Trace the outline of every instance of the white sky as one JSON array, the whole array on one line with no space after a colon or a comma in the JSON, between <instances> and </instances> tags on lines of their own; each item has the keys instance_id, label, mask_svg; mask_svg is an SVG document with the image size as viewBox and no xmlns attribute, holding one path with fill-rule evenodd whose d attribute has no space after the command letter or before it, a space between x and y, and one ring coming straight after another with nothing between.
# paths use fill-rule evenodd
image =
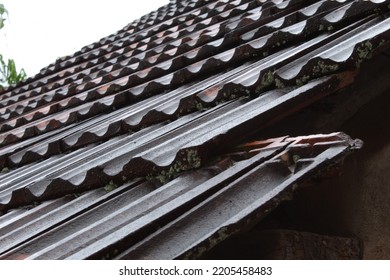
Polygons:
<instances>
[{"instance_id":1,"label":"white sky","mask_svg":"<svg viewBox=\"0 0 390 280\"><path fill-rule=\"evenodd\" d=\"M53 62L59 57L71 54L92 43L119 30L134 20L168 3L170 0L143 0L139 1L129 0L51 0L0 0L9 13L5 26L0 32L0 52L5 59L14 58L18 70L23 67L29 76L35 75L42 68Z\"/></svg>"}]
</instances>

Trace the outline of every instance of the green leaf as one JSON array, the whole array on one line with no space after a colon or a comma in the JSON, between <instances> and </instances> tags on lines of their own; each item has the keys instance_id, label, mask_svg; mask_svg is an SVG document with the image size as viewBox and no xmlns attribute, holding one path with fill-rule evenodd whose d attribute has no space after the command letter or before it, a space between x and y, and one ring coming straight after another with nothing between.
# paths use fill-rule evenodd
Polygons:
<instances>
[{"instance_id":1,"label":"green leaf","mask_svg":"<svg viewBox=\"0 0 390 280\"><path fill-rule=\"evenodd\" d=\"M2 55L0 53L0 83L5 84L12 85L17 83L25 79L27 76L24 70L22 68L20 72L17 71L15 63L13 59L8 59L8 61L6 64L5 62ZM4 15L8 16L8 12L6 8L5 8L3 4L0 4L0 29L4 27L5 18ZM0 87L1 89L1 84Z\"/></svg>"},{"instance_id":2,"label":"green leaf","mask_svg":"<svg viewBox=\"0 0 390 280\"><path fill-rule=\"evenodd\" d=\"M27 76L24 70L22 68L18 74L15 63L13 59L8 59L8 63L5 63L1 54L0 55L0 81L1 83L5 83L9 85L12 85L17 83L25 79Z\"/></svg>"},{"instance_id":3,"label":"green leaf","mask_svg":"<svg viewBox=\"0 0 390 280\"><path fill-rule=\"evenodd\" d=\"M4 26L4 23L6 19L5 19L3 15L5 14L8 15L8 12L5 8L3 4L0 4L0 28L1 30Z\"/></svg>"},{"instance_id":4,"label":"green leaf","mask_svg":"<svg viewBox=\"0 0 390 280\"><path fill-rule=\"evenodd\" d=\"M3 4L0 4L0 15L7 14L8 14L8 12L6 8L5 8Z\"/></svg>"}]
</instances>

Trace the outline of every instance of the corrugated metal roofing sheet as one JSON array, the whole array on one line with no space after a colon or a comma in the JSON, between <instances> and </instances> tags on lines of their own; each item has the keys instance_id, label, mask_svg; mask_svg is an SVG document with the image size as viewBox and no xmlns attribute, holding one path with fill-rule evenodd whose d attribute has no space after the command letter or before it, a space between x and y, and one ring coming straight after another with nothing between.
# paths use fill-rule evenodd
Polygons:
<instances>
[{"instance_id":1,"label":"corrugated metal roofing sheet","mask_svg":"<svg viewBox=\"0 0 390 280\"><path fill-rule=\"evenodd\" d=\"M359 68L365 60L389 47L390 1L379 0L373 1L270 1L221 1L174 1L136 21L114 34L82 49L73 55L61 58L21 84L7 89L0 96L0 167L4 169L0 177L0 211L4 212L2 234L7 237L0 242L3 254L12 249L15 257L20 257L16 247L26 243L32 236L12 238L10 232L21 230L18 226L30 220L33 214L41 219L45 212L28 211L19 216L19 210L8 210L56 198L55 202L43 203L42 209L56 209L58 205L68 206L82 200L69 198L69 194L88 192L88 196L95 197L87 203L83 202L64 216L49 210L55 222L39 224L45 232L55 230L53 254L39 253L27 248L27 256L50 258L78 258L101 257L108 252L112 258L114 251L105 247L115 248L123 242L105 239L96 244L82 252L63 252L60 245L71 248L66 238L54 229L93 207L107 204L111 194L104 194L100 188L105 185L122 185L120 194L142 189L134 199L145 199L155 186L151 182L136 178L158 178L166 183L183 172L203 167L234 146L242 143L246 137L327 95L351 84ZM299 181L299 176L288 174L279 178L279 167L275 167L275 175L271 170L270 188L279 188L290 176ZM194 176L191 188L198 187L215 176L203 171L195 172L185 176ZM189 243L186 250L160 257L155 251L142 258L197 256ZM123 257L141 256L135 248L125 253L121 252ZM126 228L123 240L139 230ZM162 191L172 185L172 181L157 190ZM212 237L199 241L198 249ZM260 175L250 175L257 180L262 180ZM147 242L160 239L157 234ZM111 226L101 224L102 230ZM41 246L39 241L32 246Z\"/></svg>"},{"instance_id":2,"label":"corrugated metal roofing sheet","mask_svg":"<svg viewBox=\"0 0 390 280\"><path fill-rule=\"evenodd\" d=\"M333 90L337 89L340 83L340 76L334 76L328 78L317 80L291 91L281 90L273 90L255 99L248 101L238 100L222 104L205 111L193 113L182 117L168 124L155 125L136 132L115 137L101 144L89 146L64 154L10 171L1 180L3 188L1 195L0 207L6 208L61 195L71 192L80 192L90 188L98 187L111 181L122 182L124 178L129 179L173 168L185 170L197 167L211 156L213 150L224 148L224 142L228 144L238 137L244 137L252 132L249 128L264 125L278 118L281 112L287 113L295 108L294 104L316 100L319 94L323 96ZM249 129L246 133L244 127Z\"/></svg>"},{"instance_id":3,"label":"corrugated metal roofing sheet","mask_svg":"<svg viewBox=\"0 0 390 280\"><path fill-rule=\"evenodd\" d=\"M353 141L343 134L333 134L291 138L285 137L250 143L230 152L214 163L196 171L188 172L161 186L154 180L137 179L110 191L109 186L88 192L80 196L70 195L44 203L29 210L25 209L15 210L0 218L1 231L0 258L64 259L105 258L160 258L195 257L214 244L217 240L221 241L230 235L245 229L263 217L283 200L290 199L292 191L302 182L336 164L350 151L360 146L360 142ZM167 173L156 174L156 179L166 179Z\"/></svg>"}]
</instances>

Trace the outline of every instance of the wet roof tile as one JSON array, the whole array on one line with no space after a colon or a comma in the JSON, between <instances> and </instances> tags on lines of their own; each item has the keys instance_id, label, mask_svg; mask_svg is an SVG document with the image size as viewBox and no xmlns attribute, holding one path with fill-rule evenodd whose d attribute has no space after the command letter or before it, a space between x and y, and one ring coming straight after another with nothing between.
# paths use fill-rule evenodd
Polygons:
<instances>
[{"instance_id":1,"label":"wet roof tile","mask_svg":"<svg viewBox=\"0 0 390 280\"><path fill-rule=\"evenodd\" d=\"M285 137L270 139L261 143L245 145L238 151L233 150L222 159L197 171L185 173L172 181L160 187L155 181L135 180L107 193L108 187L90 191L80 196L69 196L46 202L30 210L19 210L15 213L11 212L0 219L1 226L0 259L29 258L38 259L89 258L98 258L117 255L118 258L142 258L165 259L183 257L188 258L197 256L197 252L204 250L203 246L224 232L224 238L240 230L235 224L242 224L254 218L258 219L282 201L289 198L294 186L308 177L308 173L322 171L325 162L334 164L342 159L348 151L359 147L359 142L353 141L344 135L336 134L293 138ZM117 248L123 241L135 245L120 255L115 254ZM227 207L231 209L222 216L218 214ZM199 227L202 231L192 231L187 227ZM169 243L178 242L184 246L169 246ZM187 234L175 234L170 231L174 229ZM152 224L157 222L162 226L159 230ZM211 227L198 226L203 222ZM321 149L314 148L321 143ZM240 188L241 185L253 187ZM256 186L262 186L260 192ZM143 218L137 218L141 213ZM8 214L13 219L7 219ZM138 242L146 237L145 241Z\"/></svg>"},{"instance_id":2,"label":"wet roof tile","mask_svg":"<svg viewBox=\"0 0 390 280\"><path fill-rule=\"evenodd\" d=\"M174 1L72 55L61 58L21 84L10 87L0 94L0 166L5 171L0 176L0 210L4 228L0 228L0 257L13 258L91 258L106 256L124 258L169 258L196 257L203 248L233 224L239 224L247 218L239 207L211 228L204 227L202 233L181 241L172 237L170 222L176 227L197 226L196 217L209 216L201 214L212 204L236 196L238 202L255 193L263 204L251 203L250 215L263 212L278 197L248 189L248 193L237 193L235 189L252 181L264 182L266 177L270 193L277 189L288 190L292 184L318 167L319 158L312 151L329 153L336 160L354 145L352 141L341 134L301 138L300 144L291 138L270 139L252 150L227 155L223 152L243 143L245 138L323 97L351 84L359 68L375 54L389 47L389 1L382 0L372 1L255 1L245 0L205 1ZM134 191L134 208L119 206L114 211L153 211L142 207L135 201L148 199L161 192L166 207L159 210L166 226L157 231L149 226L155 223L146 216L141 229L132 227L131 214L125 222L128 226L99 223L99 219L82 218L94 207L111 207L109 201L123 196L131 200ZM242 161L232 168L222 167L223 171L215 172L215 159L223 155L229 159L244 157L248 164L258 157L257 167L241 170ZM103 232L111 227L117 239L101 239L79 251L71 251L82 242L88 244L86 227ZM206 185L214 189L202 203L181 188L201 188ZM23 245L31 237L18 226L30 219L33 227L42 227L42 232ZM226 183L229 187L224 190L213 185L220 173L240 179ZM65 236L60 233L72 216L78 224L71 236ZM292 163L276 153L288 154L291 149L302 154L302 160ZM101 191L101 186L122 185L116 198ZM160 247L169 246L170 242L180 242L183 246L159 256ZM111 249L130 239L133 246L114 254ZM93 200L89 204L68 195L85 192ZM40 242L55 236L54 250L44 248ZM40 208L48 209L51 223L45 224ZM183 199L193 206L176 204L176 196L184 192ZM44 204L28 211L17 209L37 202ZM62 214L54 211L59 204L68 209ZM153 183L156 178L168 183L162 185ZM158 205L163 201L150 199ZM186 182L179 186L175 180ZM195 220L191 226L187 219ZM53 233L45 232L56 227ZM197 209L189 209L198 203ZM139 230L147 235L138 235Z\"/></svg>"}]
</instances>

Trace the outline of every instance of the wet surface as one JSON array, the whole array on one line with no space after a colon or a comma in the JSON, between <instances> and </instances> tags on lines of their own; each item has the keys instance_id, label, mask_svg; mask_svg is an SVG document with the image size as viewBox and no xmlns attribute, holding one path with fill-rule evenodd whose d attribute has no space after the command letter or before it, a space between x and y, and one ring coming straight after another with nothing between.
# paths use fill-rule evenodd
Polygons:
<instances>
[{"instance_id":1,"label":"wet surface","mask_svg":"<svg viewBox=\"0 0 390 280\"><path fill-rule=\"evenodd\" d=\"M27 258L36 259L74 259L115 257L122 258L148 258L167 259L181 257L195 257L202 251L212 247L213 241L223 231L223 239L245 228L237 225L243 223L248 226L264 216L282 201L291 198L291 192L302 182L321 171L325 171L327 165L337 163L350 151L359 147L359 142L353 141L344 134L335 134L293 138L285 137L247 143L232 150L218 161L196 171L186 172L169 182L161 185L157 176L152 181L134 180L119 187L112 182L105 187L78 195L70 195L43 203L34 207L11 211L0 218L1 231L0 258L5 259ZM135 245L123 252L123 242ZM169 246L173 242L182 246Z\"/></svg>"},{"instance_id":2,"label":"wet surface","mask_svg":"<svg viewBox=\"0 0 390 280\"><path fill-rule=\"evenodd\" d=\"M27 216L12 227L0 228L5 239L0 244L3 254L14 249L12 258L19 258L16 248L33 238L18 227L28 219L30 211L24 208L39 203L51 205L54 198L65 206L72 202L78 204L77 209L55 217L47 224L38 222L31 227L43 229L36 238L54 238L57 250L46 249L37 241L25 254L32 258L92 258L119 255L118 246L137 246L122 255L133 259L146 233L151 235L160 221L165 225L176 219L178 228L186 223L178 218L207 198L226 208L226 199L237 197L238 204L222 217L218 227L205 227L203 235L179 250L170 252L161 258L196 257L201 247L208 248L216 240L220 240L233 217L244 211L240 202L253 197L265 203L246 209L256 217L276 199L273 190L291 188L290 180L302 180L293 170L302 170L302 176L310 176L312 170L324 167L313 150L322 151L347 148L349 141L339 147L340 140L328 141L324 144L311 143L293 146L310 159L297 161L292 170L276 160L244 172L239 171L242 182L224 184L230 186L221 197L212 199L210 194L222 191L219 184L193 197L184 189L176 189L149 209L139 208L140 213L157 210L158 218L139 220L131 215L116 225L80 220L80 226L66 238L58 232L45 235L60 224L66 232L66 222L87 211L91 205L76 203L78 195L85 192L103 195L99 190L105 186L125 186L126 191L144 185L152 193L152 182L158 181L163 190L183 173L193 176L202 168L217 169L209 164L260 130L353 83L354 77L368 59L389 48L389 1L252 1L246 0L224 1L205 1L174 1L130 24L118 32L84 48L75 54L61 58L21 84L4 90L0 95L0 209L4 215L0 217L7 224L18 210ZM202 186L217 175L202 172L202 182L184 184L191 188ZM248 159L260 153L261 148L234 154L234 158ZM96 229L96 236L89 240L81 230L82 223ZM182 205L172 203L181 194L188 200ZM236 193L235 189L248 184L248 192ZM159 258L155 251L141 258ZM265 192L251 188L263 184ZM76 251L81 243L85 244L85 251ZM267 142L277 146L279 142L271 139ZM237 179L238 174L231 171L230 175ZM339 158L337 151L329 157ZM241 222L232 222L238 229ZM225 166L219 173L230 170ZM15 230L15 239L9 236ZM240 221L248 218L242 214ZM104 232L111 227L114 232ZM122 206L113 209L120 212ZM206 214L193 210L201 216Z\"/></svg>"}]
</instances>

